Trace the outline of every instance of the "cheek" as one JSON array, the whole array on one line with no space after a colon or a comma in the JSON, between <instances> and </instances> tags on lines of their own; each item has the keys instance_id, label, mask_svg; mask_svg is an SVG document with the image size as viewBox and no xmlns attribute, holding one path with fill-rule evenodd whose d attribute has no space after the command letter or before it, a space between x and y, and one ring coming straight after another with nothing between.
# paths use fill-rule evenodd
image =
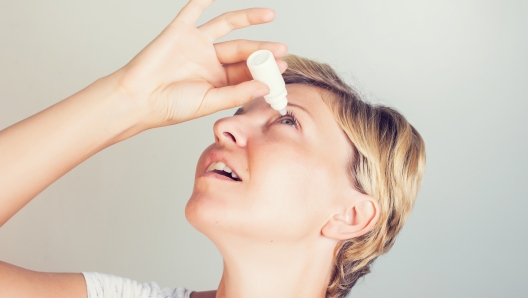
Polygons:
<instances>
[{"instance_id":1,"label":"cheek","mask_svg":"<svg viewBox=\"0 0 528 298\"><path fill-rule=\"evenodd\" d=\"M297 237L301 238L316 233L318 236L321 223L325 218L326 198L329 193L329 186L328 179L322 177L326 175L314 159L314 155L302 148L294 148L290 150L284 146L277 150L266 150L268 158L261 158L253 163L251 184L248 199L249 203L247 213L251 215L247 220L264 234L279 236L290 239Z\"/></svg>"},{"instance_id":2,"label":"cheek","mask_svg":"<svg viewBox=\"0 0 528 298\"><path fill-rule=\"evenodd\" d=\"M270 198L277 197L284 197L295 193L297 197L302 197L304 194L299 192L299 187L306 184L311 175L308 169L310 167L307 162L310 153L300 147L288 146L262 146L257 156L252 156L249 164L252 165L250 169L252 189L256 194L261 193Z\"/></svg>"}]
</instances>

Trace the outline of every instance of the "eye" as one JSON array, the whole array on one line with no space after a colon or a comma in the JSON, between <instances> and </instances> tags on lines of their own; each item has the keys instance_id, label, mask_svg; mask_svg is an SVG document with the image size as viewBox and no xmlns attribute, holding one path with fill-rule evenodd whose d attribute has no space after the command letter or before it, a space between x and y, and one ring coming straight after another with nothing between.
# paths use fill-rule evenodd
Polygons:
<instances>
[{"instance_id":1,"label":"eye","mask_svg":"<svg viewBox=\"0 0 528 298\"><path fill-rule=\"evenodd\" d=\"M287 119L282 119L281 122L283 124L295 125L295 123L291 120L293 119L285 118ZM284 122L286 121L291 123L291 124Z\"/></svg>"},{"instance_id":2,"label":"eye","mask_svg":"<svg viewBox=\"0 0 528 298\"><path fill-rule=\"evenodd\" d=\"M280 120L280 123L283 124L289 125L294 127L297 128L299 127L299 124L292 111L287 111L287 114L283 116L278 117L278 120Z\"/></svg>"}]
</instances>

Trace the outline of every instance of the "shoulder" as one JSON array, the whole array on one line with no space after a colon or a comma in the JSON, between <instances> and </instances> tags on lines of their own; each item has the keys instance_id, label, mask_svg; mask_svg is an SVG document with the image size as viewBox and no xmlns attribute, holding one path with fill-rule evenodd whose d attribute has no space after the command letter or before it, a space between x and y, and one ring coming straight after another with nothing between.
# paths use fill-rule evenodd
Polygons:
<instances>
[{"instance_id":1,"label":"shoulder","mask_svg":"<svg viewBox=\"0 0 528 298\"><path fill-rule=\"evenodd\" d=\"M140 283L130 279L107 274L92 272L82 272L85 278L88 294L88 298L161 298L189 298L192 292L183 287L178 287L173 289L167 288L160 288L158 284L154 282L144 283Z\"/></svg>"}]
</instances>

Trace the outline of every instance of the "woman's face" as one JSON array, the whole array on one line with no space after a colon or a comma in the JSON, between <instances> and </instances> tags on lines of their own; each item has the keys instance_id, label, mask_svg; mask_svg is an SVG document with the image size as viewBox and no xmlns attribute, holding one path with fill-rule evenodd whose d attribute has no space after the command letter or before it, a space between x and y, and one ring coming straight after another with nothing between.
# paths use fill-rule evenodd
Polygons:
<instances>
[{"instance_id":1,"label":"woman's face","mask_svg":"<svg viewBox=\"0 0 528 298\"><path fill-rule=\"evenodd\" d=\"M351 187L345 169L352 152L351 146L344 132L339 127L316 87L297 84L287 85L289 103L287 110L295 115L297 125L290 115L282 116L268 105L263 98L258 98L246 104L232 116L218 120L214 125L215 142L205 149L198 162L193 192L186 208L186 217L192 225L215 242L233 240L239 237L253 241L294 241L308 237L319 237L321 229L333 214L337 213L343 199ZM241 181L236 181L216 173L206 171L210 164L221 160L233 170Z\"/></svg>"}]
</instances>

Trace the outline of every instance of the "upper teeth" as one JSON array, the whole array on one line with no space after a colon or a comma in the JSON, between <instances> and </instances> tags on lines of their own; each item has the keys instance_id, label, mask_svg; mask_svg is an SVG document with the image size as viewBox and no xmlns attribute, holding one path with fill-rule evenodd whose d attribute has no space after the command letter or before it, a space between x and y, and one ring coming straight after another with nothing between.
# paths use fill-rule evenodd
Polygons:
<instances>
[{"instance_id":1,"label":"upper teeth","mask_svg":"<svg viewBox=\"0 0 528 298\"><path fill-rule=\"evenodd\" d=\"M231 173L231 176L234 178L238 178L236 174L227 166L223 162L219 161L220 162L214 162L207 168L206 172L209 172L215 170L219 170L224 171L228 173Z\"/></svg>"}]
</instances>

